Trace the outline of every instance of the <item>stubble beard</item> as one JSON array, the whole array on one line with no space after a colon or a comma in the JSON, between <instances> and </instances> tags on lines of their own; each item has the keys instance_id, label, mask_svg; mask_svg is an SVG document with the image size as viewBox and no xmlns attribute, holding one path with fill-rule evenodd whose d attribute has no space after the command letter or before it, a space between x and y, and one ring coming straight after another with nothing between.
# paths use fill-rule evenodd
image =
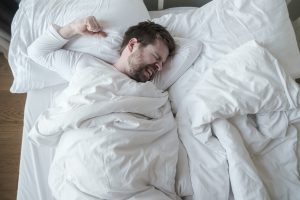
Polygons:
<instances>
[{"instance_id":1,"label":"stubble beard","mask_svg":"<svg viewBox=\"0 0 300 200\"><path fill-rule=\"evenodd\" d=\"M145 74L145 69L148 69L146 68L152 66L148 64L144 64L140 62L138 62L138 55L134 54L133 54L129 56L128 60L129 68L127 76L128 75L133 79L139 82L145 82L151 80L152 77L151 76L149 80L148 78Z\"/></svg>"}]
</instances>

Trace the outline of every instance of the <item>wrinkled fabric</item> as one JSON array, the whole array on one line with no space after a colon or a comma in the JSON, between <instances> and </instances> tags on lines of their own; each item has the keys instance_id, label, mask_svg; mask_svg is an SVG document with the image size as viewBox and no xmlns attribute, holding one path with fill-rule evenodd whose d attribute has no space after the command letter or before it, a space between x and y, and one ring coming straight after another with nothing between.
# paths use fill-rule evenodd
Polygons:
<instances>
[{"instance_id":1,"label":"wrinkled fabric","mask_svg":"<svg viewBox=\"0 0 300 200\"><path fill-rule=\"evenodd\" d=\"M29 135L30 139L38 145L45 145L56 146L56 153L50 168L49 183L52 192L56 199L141 199L150 198L152 194L160 199L178 199L175 190L175 178L179 144L175 122L168 99L168 94L159 90L150 82L138 83L118 71L109 65L105 65L101 67L97 65L77 70L68 87L56 98L53 106L39 116Z\"/></svg>"},{"instance_id":2,"label":"wrinkled fabric","mask_svg":"<svg viewBox=\"0 0 300 200\"><path fill-rule=\"evenodd\" d=\"M191 180L194 193L193 199L230 199L231 190L235 200L270 199L274 200L289 199L297 199L300 195L300 188L297 152L297 129L291 124L299 120L299 87L296 82L287 75L278 61L269 52L254 41L250 41L235 50L211 66L193 86L188 96L183 99L178 109L176 117L178 124L179 135L187 151L189 160Z\"/></svg>"}]
</instances>

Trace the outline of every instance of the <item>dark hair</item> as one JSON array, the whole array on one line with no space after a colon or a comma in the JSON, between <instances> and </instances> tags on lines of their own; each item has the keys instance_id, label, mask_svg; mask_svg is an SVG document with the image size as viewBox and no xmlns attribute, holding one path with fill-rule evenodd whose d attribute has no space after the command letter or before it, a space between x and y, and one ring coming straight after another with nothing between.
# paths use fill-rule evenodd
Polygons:
<instances>
[{"instance_id":1,"label":"dark hair","mask_svg":"<svg viewBox=\"0 0 300 200\"><path fill-rule=\"evenodd\" d=\"M121 45L120 54L124 50L129 41L133 38L136 38L139 43L143 46L145 46L149 44L153 44L157 38L158 39L161 40L167 46L169 50L169 55L173 55L175 51L175 42L173 38L170 34L166 29L166 28L160 25L150 21L144 21L146 22L141 22L134 26L131 26L125 33L122 44Z\"/></svg>"}]
</instances>

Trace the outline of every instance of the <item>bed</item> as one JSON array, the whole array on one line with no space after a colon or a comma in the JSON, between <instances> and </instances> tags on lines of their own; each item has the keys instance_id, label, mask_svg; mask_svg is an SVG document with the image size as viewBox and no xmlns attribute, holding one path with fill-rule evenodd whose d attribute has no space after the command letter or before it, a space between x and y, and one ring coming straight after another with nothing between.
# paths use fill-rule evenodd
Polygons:
<instances>
[{"instance_id":1,"label":"bed","mask_svg":"<svg viewBox=\"0 0 300 200\"><path fill-rule=\"evenodd\" d=\"M300 198L298 131L300 127L299 88L293 79L300 78L300 57L295 34L289 18L285 0L247 0L181 1L145 1L148 11L142 1L110 0L111 5L115 5L117 9L107 10L115 15L97 14L97 5L107 6L109 1L99 0L93 3L80 0L70 1L23 0L13 22L12 29L12 39L9 55L9 62L14 75L14 82L10 91L18 93L27 92L27 96L24 114L24 123L17 198L21 200L30 199L65 199L175 199L288 199L296 199ZM48 23L65 24L79 15L85 16L89 12L94 12L97 17L108 21L106 26L114 37L108 41L101 42L88 38L77 39L64 48L85 52L109 61L116 59L116 50L120 40L117 32L122 32L130 25L142 20L150 19L166 27L176 39L178 49L165 71L160 74L158 78L163 85L161 89L168 91L172 113L175 117L177 132L166 139L160 138L154 147L161 150L160 160L167 160L152 168L151 181L146 178L132 189L132 184L124 191L112 191L106 185L86 187L93 179L92 174L82 177L83 185L67 177L69 185L58 184L62 175L48 180L50 165L54 174L53 162L55 154L70 144L61 142L59 151L54 147L34 144L50 136L29 135L40 120L40 114L55 106L59 97L69 84L54 72L37 65L27 55L27 46L48 27ZM129 9L122 16L114 17L124 6ZM154 182L161 179L158 175L169 178L167 182ZM131 169L117 164L119 171ZM145 167L139 160L137 168ZM166 122L165 127L171 126L171 122ZM56 168L56 174L60 174L60 168ZM67 5L70 9L60 9ZM138 174L133 172L129 178ZM123 155L124 151L115 154ZM79 12L84 7L85 11Z\"/></svg>"}]
</instances>

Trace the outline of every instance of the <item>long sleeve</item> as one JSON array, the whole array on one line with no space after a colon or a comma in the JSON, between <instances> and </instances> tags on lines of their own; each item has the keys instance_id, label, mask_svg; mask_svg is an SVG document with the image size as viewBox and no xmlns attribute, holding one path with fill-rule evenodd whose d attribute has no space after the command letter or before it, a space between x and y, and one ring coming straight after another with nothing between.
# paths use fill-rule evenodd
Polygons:
<instances>
[{"instance_id":1,"label":"long sleeve","mask_svg":"<svg viewBox=\"0 0 300 200\"><path fill-rule=\"evenodd\" d=\"M69 50L62 49L62 47L69 41L60 36L60 35L57 31L55 25L51 25L48 30L33 42L28 48L28 54L31 59L42 66L47 68L50 70L57 72L60 76L69 81L76 69L77 64L80 59L84 56L84 53L77 52Z\"/></svg>"}]
</instances>

